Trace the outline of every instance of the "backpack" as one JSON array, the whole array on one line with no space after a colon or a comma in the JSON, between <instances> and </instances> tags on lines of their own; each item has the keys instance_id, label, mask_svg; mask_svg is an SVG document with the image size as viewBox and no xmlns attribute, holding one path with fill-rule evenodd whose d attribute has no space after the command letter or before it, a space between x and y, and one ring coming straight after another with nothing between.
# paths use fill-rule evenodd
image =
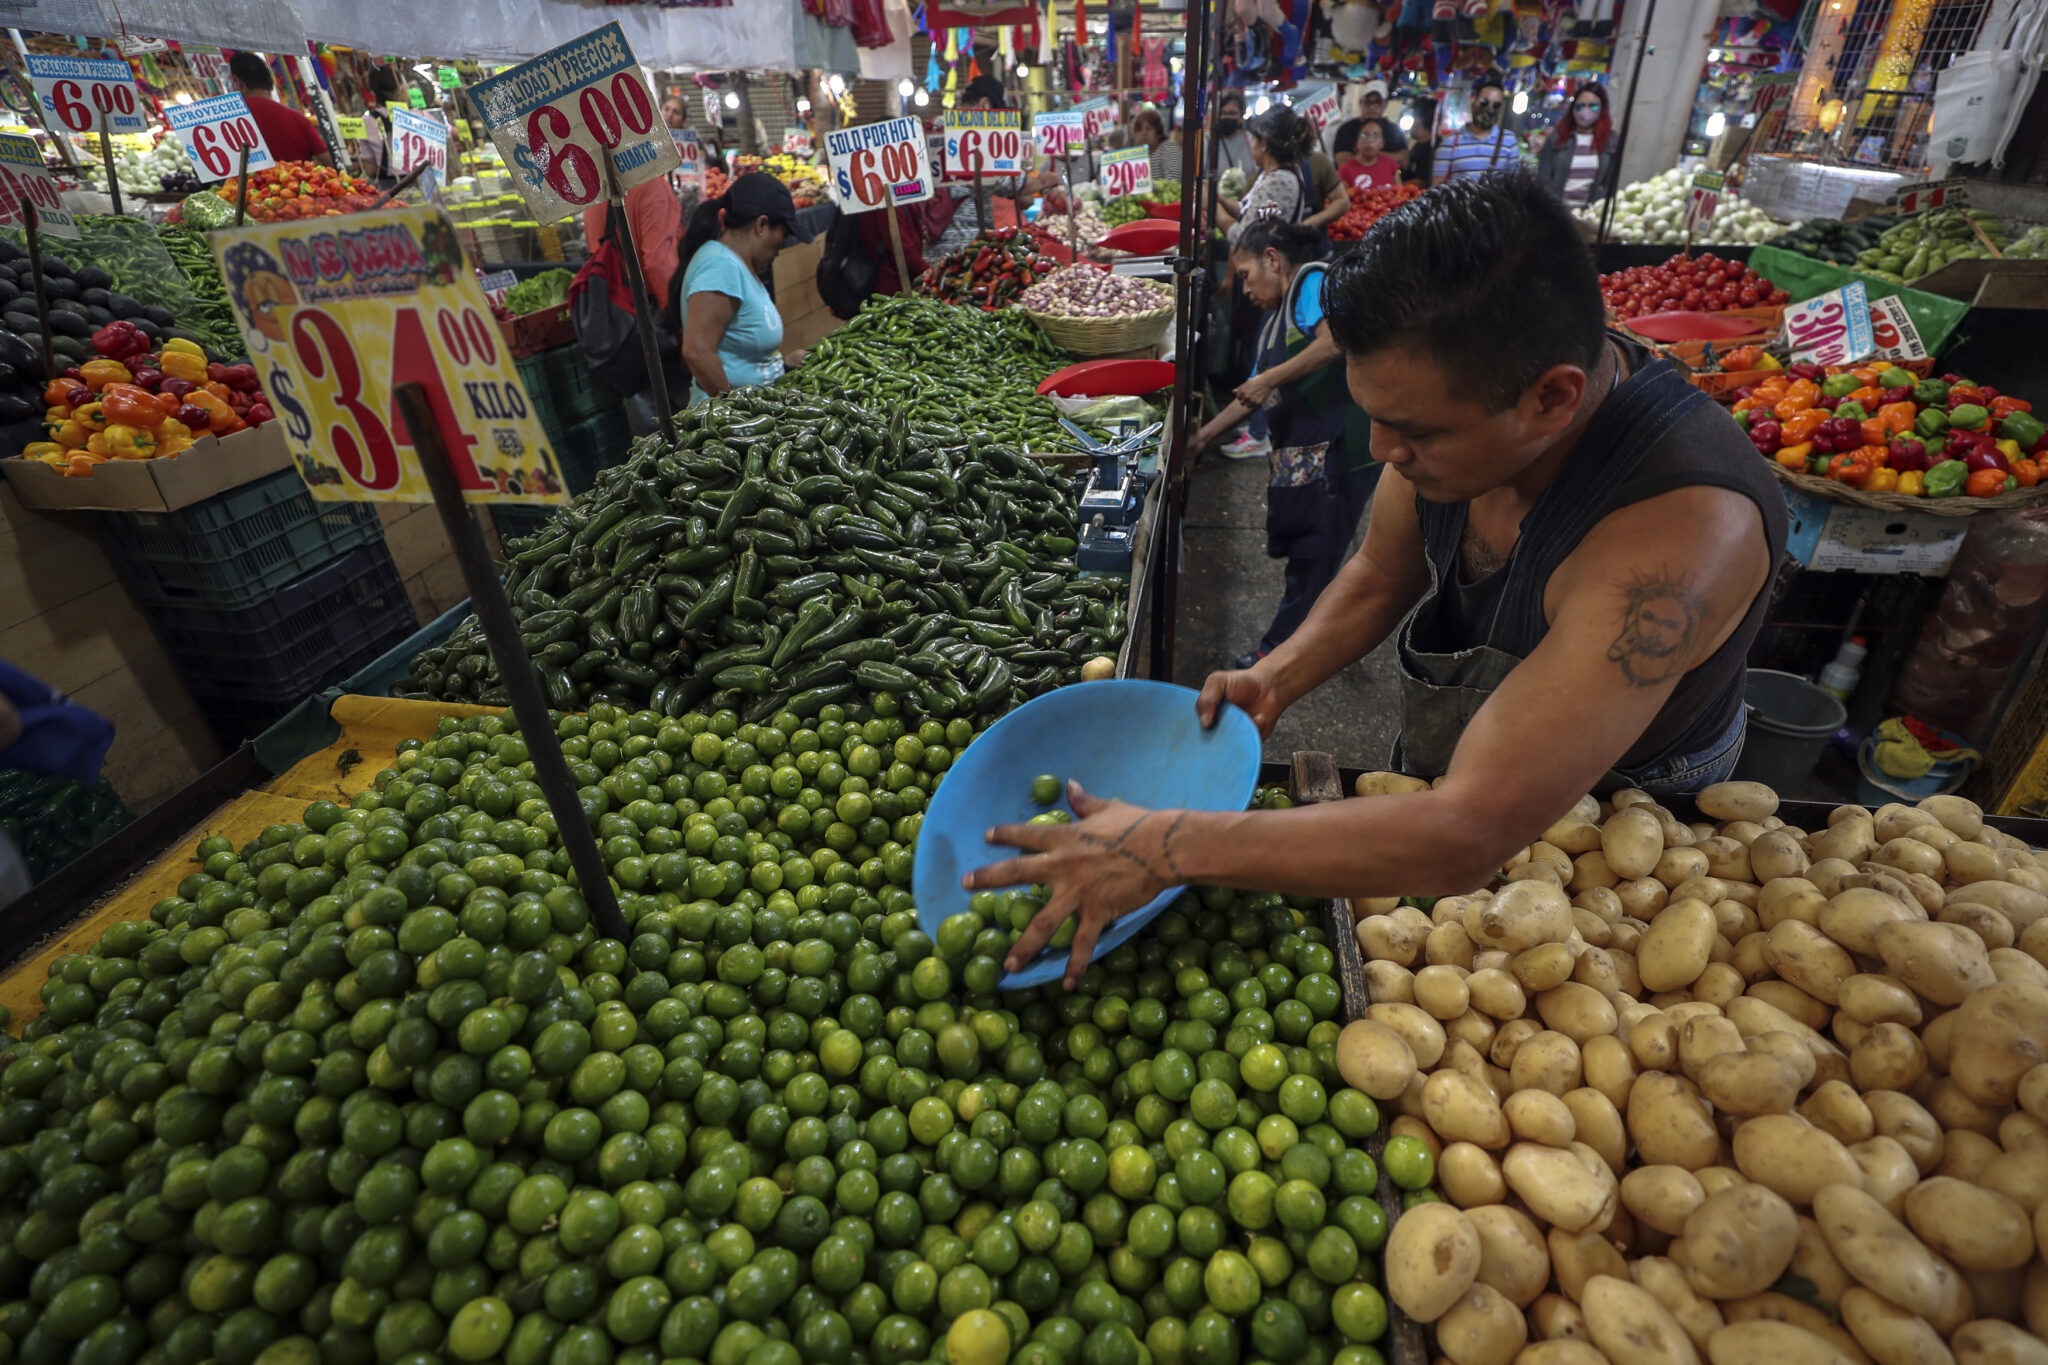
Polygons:
<instances>
[{"instance_id":1,"label":"backpack","mask_svg":"<svg viewBox=\"0 0 2048 1365\"><path fill-rule=\"evenodd\" d=\"M629 397L651 389L640 341L632 291L623 255L611 231L613 209L608 208L604 237L573 278L569 291L572 323L586 360L599 380L621 397ZM657 342L674 351L658 315L655 320Z\"/></svg>"},{"instance_id":2,"label":"backpack","mask_svg":"<svg viewBox=\"0 0 2048 1365\"><path fill-rule=\"evenodd\" d=\"M842 320L851 320L874 291L879 264L860 246L858 217L842 212L835 219L825 238L817 273L817 287L822 300L834 315Z\"/></svg>"}]
</instances>

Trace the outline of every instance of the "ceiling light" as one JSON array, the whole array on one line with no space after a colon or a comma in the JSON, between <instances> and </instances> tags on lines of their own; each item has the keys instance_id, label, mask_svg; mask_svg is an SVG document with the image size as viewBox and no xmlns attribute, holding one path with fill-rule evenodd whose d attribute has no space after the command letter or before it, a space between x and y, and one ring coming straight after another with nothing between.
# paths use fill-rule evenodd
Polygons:
<instances>
[{"instance_id":1,"label":"ceiling light","mask_svg":"<svg viewBox=\"0 0 2048 1365\"><path fill-rule=\"evenodd\" d=\"M809 114L813 108L810 99L799 97L796 102L796 109L799 114Z\"/></svg>"},{"instance_id":2,"label":"ceiling light","mask_svg":"<svg viewBox=\"0 0 2048 1365\"><path fill-rule=\"evenodd\" d=\"M1269 96L1261 95L1252 110L1255 115L1262 114L1268 111L1271 106L1271 100Z\"/></svg>"},{"instance_id":3,"label":"ceiling light","mask_svg":"<svg viewBox=\"0 0 2048 1365\"><path fill-rule=\"evenodd\" d=\"M724 104L726 108L737 110L740 106L740 99L737 91L727 92L724 96Z\"/></svg>"},{"instance_id":4,"label":"ceiling light","mask_svg":"<svg viewBox=\"0 0 2048 1365\"><path fill-rule=\"evenodd\" d=\"M912 97L913 105L921 108L929 105L929 92L919 87Z\"/></svg>"},{"instance_id":5,"label":"ceiling light","mask_svg":"<svg viewBox=\"0 0 2048 1365\"><path fill-rule=\"evenodd\" d=\"M1412 129L1414 122L1413 114L1404 112L1399 120L1399 126L1404 132Z\"/></svg>"},{"instance_id":6,"label":"ceiling light","mask_svg":"<svg viewBox=\"0 0 2048 1365\"><path fill-rule=\"evenodd\" d=\"M1717 110L1707 118L1704 129L1706 137L1711 140L1721 136L1726 126L1726 119L1724 113Z\"/></svg>"},{"instance_id":7,"label":"ceiling light","mask_svg":"<svg viewBox=\"0 0 2048 1365\"><path fill-rule=\"evenodd\" d=\"M904 99L910 99L916 87L914 82L906 77L899 81L898 88L899 96Z\"/></svg>"},{"instance_id":8,"label":"ceiling light","mask_svg":"<svg viewBox=\"0 0 2048 1365\"><path fill-rule=\"evenodd\" d=\"M180 91L174 95L174 102L184 105L188 105L193 103L193 98L188 92Z\"/></svg>"},{"instance_id":9,"label":"ceiling light","mask_svg":"<svg viewBox=\"0 0 2048 1365\"><path fill-rule=\"evenodd\" d=\"M1517 116L1525 114L1529 106L1529 98L1527 90L1518 90L1513 97L1512 112Z\"/></svg>"},{"instance_id":10,"label":"ceiling light","mask_svg":"<svg viewBox=\"0 0 2048 1365\"><path fill-rule=\"evenodd\" d=\"M1021 62L1016 65L1015 72L1019 80L1028 78L1030 71L1030 67L1026 64Z\"/></svg>"},{"instance_id":11,"label":"ceiling light","mask_svg":"<svg viewBox=\"0 0 2048 1365\"><path fill-rule=\"evenodd\" d=\"M835 73L830 76L826 82L827 88L835 99L843 97L846 90L846 84L844 78L840 75Z\"/></svg>"}]
</instances>

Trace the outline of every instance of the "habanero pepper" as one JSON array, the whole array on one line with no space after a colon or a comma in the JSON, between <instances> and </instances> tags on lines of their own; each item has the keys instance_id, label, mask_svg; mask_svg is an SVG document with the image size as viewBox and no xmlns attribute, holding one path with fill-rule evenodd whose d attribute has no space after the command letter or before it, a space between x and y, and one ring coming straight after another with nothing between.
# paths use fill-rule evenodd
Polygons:
<instances>
[{"instance_id":1,"label":"habanero pepper","mask_svg":"<svg viewBox=\"0 0 2048 1365\"><path fill-rule=\"evenodd\" d=\"M1988 406L1994 419L2001 419L2015 412L2032 412L2033 406L2029 401L2002 394L1990 402Z\"/></svg>"},{"instance_id":2,"label":"habanero pepper","mask_svg":"<svg viewBox=\"0 0 2048 1365\"><path fill-rule=\"evenodd\" d=\"M1923 407L1916 416L1913 426L1914 433L1922 439L1931 439L1945 435L1951 426L1947 413L1935 407Z\"/></svg>"},{"instance_id":3,"label":"habanero pepper","mask_svg":"<svg viewBox=\"0 0 2048 1365\"><path fill-rule=\"evenodd\" d=\"M1988 409L1978 404L1968 403L1949 408L1948 419L1951 428L1972 432L1988 429L1990 417Z\"/></svg>"},{"instance_id":4,"label":"habanero pepper","mask_svg":"<svg viewBox=\"0 0 2048 1365\"><path fill-rule=\"evenodd\" d=\"M1780 466L1796 473L1807 472L1809 461L1815 452L1811 443L1800 443L1781 447L1772 457Z\"/></svg>"},{"instance_id":5,"label":"habanero pepper","mask_svg":"<svg viewBox=\"0 0 2048 1365\"><path fill-rule=\"evenodd\" d=\"M1883 423L1887 431L1893 433L1907 432L1912 429L1917 411L1915 405L1909 401L1887 402L1880 406L1876 415L1878 420Z\"/></svg>"},{"instance_id":6,"label":"habanero pepper","mask_svg":"<svg viewBox=\"0 0 2048 1365\"><path fill-rule=\"evenodd\" d=\"M1783 439L1789 443L1798 443L1810 440L1825 422L1830 420L1829 413L1820 409L1811 409L1797 412L1783 419L1780 424Z\"/></svg>"},{"instance_id":7,"label":"habanero pepper","mask_svg":"<svg viewBox=\"0 0 2048 1365\"><path fill-rule=\"evenodd\" d=\"M1933 407L1945 409L1950 385L1943 380L1931 378L1919 381L1913 388L1912 401L1923 408Z\"/></svg>"},{"instance_id":8,"label":"habanero pepper","mask_svg":"<svg viewBox=\"0 0 2048 1365\"><path fill-rule=\"evenodd\" d=\"M1834 408L1834 415L1838 418L1860 422L1870 417L1871 413L1859 399L1845 399Z\"/></svg>"},{"instance_id":9,"label":"habanero pepper","mask_svg":"<svg viewBox=\"0 0 2048 1365\"><path fill-rule=\"evenodd\" d=\"M1865 491L1876 492L1885 492L1896 491L1903 476L1900 472L1889 468L1873 469L1862 486Z\"/></svg>"},{"instance_id":10,"label":"habanero pepper","mask_svg":"<svg viewBox=\"0 0 2048 1365\"><path fill-rule=\"evenodd\" d=\"M2018 488L2034 488L2040 481L2040 467L2033 459L2024 456L2010 461L2010 471L2016 482Z\"/></svg>"},{"instance_id":11,"label":"habanero pepper","mask_svg":"<svg viewBox=\"0 0 2048 1365\"><path fill-rule=\"evenodd\" d=\"M1853 487L1861 488L1874 468L1862 450L1834 455L1829 461L1826 476L1829 480L1843 483Z\"/></svg>"},{"instance_id":12,"label":"habanero pepper","mask_svg":"<svg viewBox=\"0 0 2048 1365\"><path fill-rule=\"evenodd\" d=\"M1823 396L1839 398L1844 398L1861 386L1861 381L1851 373L1831 374L1821 382L1820 388Z\"/></svg>"}]
</instances>

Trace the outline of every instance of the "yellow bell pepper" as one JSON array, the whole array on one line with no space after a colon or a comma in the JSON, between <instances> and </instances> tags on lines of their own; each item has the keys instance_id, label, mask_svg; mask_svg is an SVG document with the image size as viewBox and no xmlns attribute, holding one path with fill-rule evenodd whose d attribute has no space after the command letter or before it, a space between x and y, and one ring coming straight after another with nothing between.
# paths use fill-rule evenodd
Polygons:
<instances>
[{"instance_id":1,"label":"yellow bell pepper","mask_svg":"<svg viewBox=\"0 0 2048 1365\"><path fill-rule=\"evenodd\" d=\"M92 438L87 447L88 451L117 459L148 459L158 455L156 435L149 429L114 423Z\"/></svg>"},{"instance_id":2,"label":"yellow bell pepper","mask_svg":"<svg viewBox=\"0 0 2048 1365\"><path fill-rule=\"evenodd\" d=\"M81 424L90 432L104 431L110 420L99 401L78 406L74 409L69 420Z\"/></svg>"},{"instance_id":3,"label":"yellow bell pepper","mask_svg":"<svg viewBox=\"0 0 2048 1365\"><path fill-rule=\"evenodd\" d=\"M1914 470L1899 473L1897 486L1893 491L1906 496L1921 496L1924 492L1924 475L1922 471Z\"/></svg>"},{"instance_id":4,"label":"yellow bell pepper","mask_svg":"<svg viewBox=\"0 0 2048 1365\"><path fill-rule=\"evenodd\" d=\"M57 443L48 441L30 443L24 447L22 453L24 457L38 460L54 467L62 469L68 463L70 451Z\"/></svg>"},{"instance_id":5,"label":"yellow bell pepper","mask_svg":"<svg viewBox=\"0 0 2048 1365\"><path fill-rule=\"evenodd\" d=\"M161 372L167 376L195 383L203 383L206 379L208 363L203 355L181 350L171 350L172 343L166 343L159 365Z\"/></svg>"},{"instance_id":6,"label":"yellow bell pepper","mask_svg":"<svg viewBox=\"0 0 2048 1365\"><path fill-rule=\"evenodd\" d=\"M132 372L118 360L102 357L88 361L80 367L80 378L93 392L98 393L112 383L132 383Z\"/></svg>"},{"instance_id":7,"label":"yellow bell pepper","mask_svg":"<svg viewBox=\"0 0 2048 1365\"><path fill-rule=\"evenodd\" d=\"M53 442L66 449L74 450L83 448L94 433L86 424L74 418L67 420L49 434Z\"/></svg>"},{"instance_id":8,"label":"yellow bell pepper","mask_svg":"<svg viewBox=\"0 0 2048 1365\"><path fill-rule=\"evenodd\" d=\"M160 456L174 456L193 445L193 437L189 427L167 416L155 430L156 454Z\"/></svg>"},{"instance_id":9,"label":"yellow bell pepper","mask_svg":"<svg viewBox=\"0 0 2048 1365\"><path fill-rule=\"evenodd\" d=\"M206 359L203 349L197 344L185 338L173 337L164 341L161 346L161 355L166 356L174 354L183 354L197 357L203 361Z\"/></svg>"},{"instance_id":10,"label":"yellow bell pepper","mask_svg":"<svg viewBox=\"0 0 2048 1365\"><path fill-rule=\"evenodd\" d=\"M2025 457L2025 453L2016 441L2009 439L2000 439L1995 442L1995 447L2006 459L2009 464Z\"/></svg>"},{"instance_id":11,"label":"yellow bell pepper","mask_svg":"<svg viewBox=\"0 0 2048 1365\"><path fill-rule=\"evenodd\" d=\"M1876 468L1867 476L1862 486L1865 491L1896 491L1901 477L1900 472L1885 468Z\"/></svg>"}]
</instances>

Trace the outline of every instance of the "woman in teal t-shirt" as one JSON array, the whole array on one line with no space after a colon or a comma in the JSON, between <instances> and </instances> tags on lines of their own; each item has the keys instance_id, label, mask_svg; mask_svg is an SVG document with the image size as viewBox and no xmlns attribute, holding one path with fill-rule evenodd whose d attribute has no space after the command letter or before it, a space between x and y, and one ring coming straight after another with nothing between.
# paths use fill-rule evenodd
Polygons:
<instances>
[{"instance_id":1,"label":"woman in teal t-shirt","mask_svg":"<svg viewBox=\"0 0 2048 1365\"><path fill-rule=\"evenodd\" d=\"M784 373L782 319L762 278L784 245L810 239L796 227L794 202L788 189L770 174L751 172L733 179L724 196L702 202L694 211L679 248L679 263L667 309L667 325L681 336L682 359L692 379L690 405L735 387L769 383Z\"/></svg>"}]
</instances>

